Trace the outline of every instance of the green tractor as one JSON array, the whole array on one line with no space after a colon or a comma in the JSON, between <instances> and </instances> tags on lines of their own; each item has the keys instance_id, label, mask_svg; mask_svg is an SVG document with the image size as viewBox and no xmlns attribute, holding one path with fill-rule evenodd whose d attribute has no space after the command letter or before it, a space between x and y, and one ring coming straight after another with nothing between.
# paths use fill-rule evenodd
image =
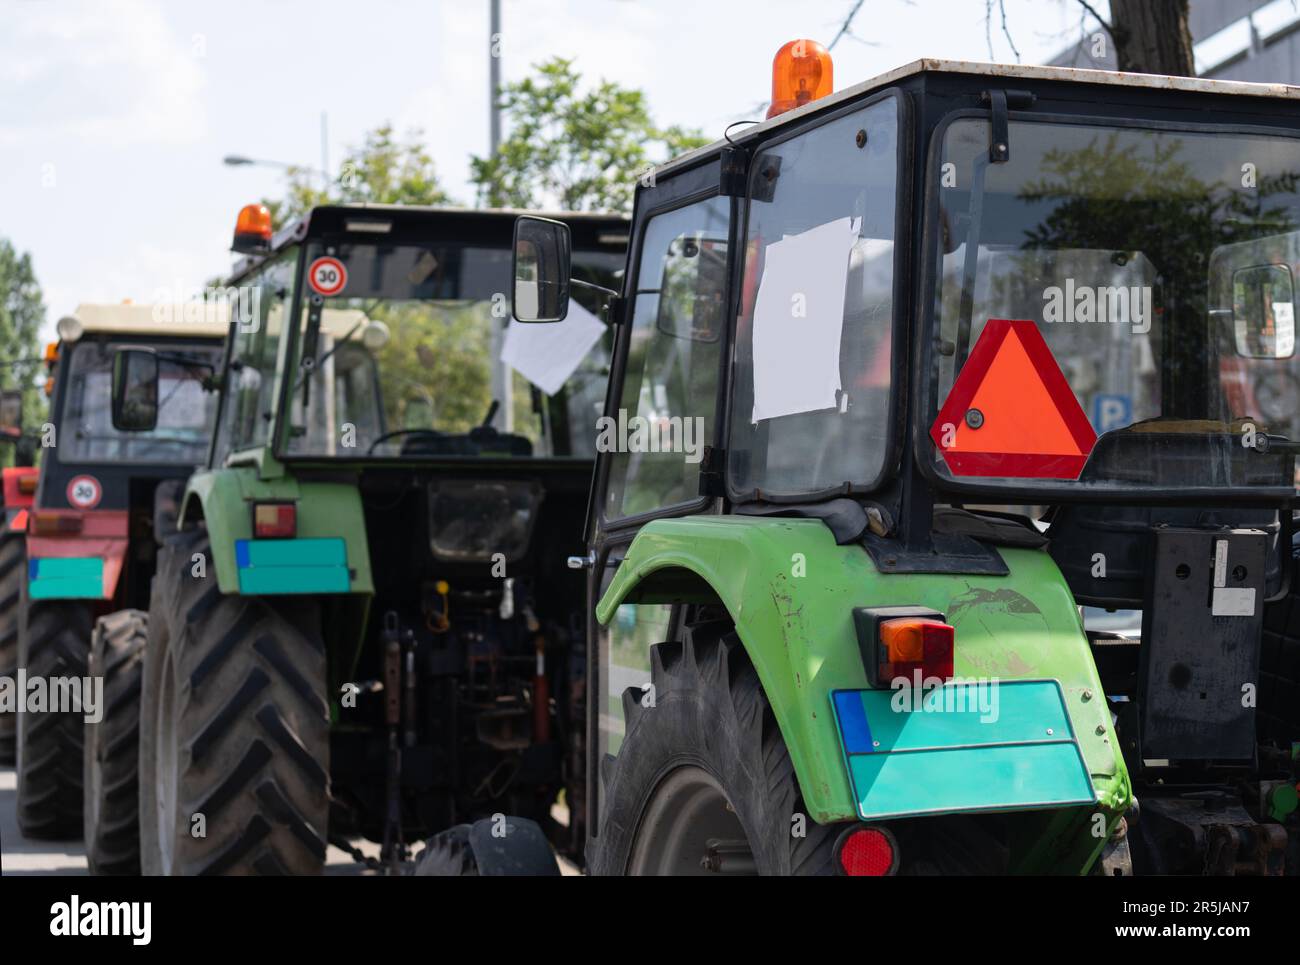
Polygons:
<instances>
[{"instance_id":1,"label":"green tractor","mask_svg":"<svg viewBox=\"0 0 1300 965\"><path fill-rule=\"evenodd\" d=\"M1068 69L921 61L833 94L828 56L814 41L796 41L776 57L774 117L660 167L638 187L589 520L588 570L588 871L598 874L1296 873L1300 739L1300 619L1292 547L1300 407L1294 288L1300 253L1300 89ZM563 317L569 240L563 226L522 219L517 228L515 316L536 323Z\"/></svg>"},{"instance_id":2,"label":"green tractor","mask_svg":"<svg viewBox=\"0 0 1300 965\"><path fill-rule=\"evenodd\" d=\"M139 711L140 857L145 874L317 873L332 841L372 867L401 871L413 840L443 831L427 861L455 862L477 821L516 835L551 872L556 868L550 845L581 859L583 580L564 563L579 547L595 451L590 428L604 401L610 337L600 305L625 261L627 218L592 214L558 214L574 233L574 270L592 286L576 297L566 327L514 325L509 320L513 212L339 204L319 207L277 233L261 205L241 211L234 248L245 254L225 285L253 313L230 324L210 457L184 489L178 532L165 543L154 583ZM113 398L152 397L151 360L128 350L119 357ZM134 409L139 431L152 424L147 405ZM357 846L358 837L382 844L377 857Z\"/></svg>"}]
</instances>

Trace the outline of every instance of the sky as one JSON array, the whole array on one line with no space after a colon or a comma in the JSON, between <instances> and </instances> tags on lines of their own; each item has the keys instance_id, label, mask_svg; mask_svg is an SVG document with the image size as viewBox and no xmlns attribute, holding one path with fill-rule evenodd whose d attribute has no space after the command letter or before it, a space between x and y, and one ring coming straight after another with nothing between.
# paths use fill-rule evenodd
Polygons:
<instances>
[{"instance_id":1,"label":"sky","mask_svg":"<svg viewBox=\"0 0 1300 965\"><path fill-rule=\"evenodd\" d=\"M289 0L0 0L0 236L32 256L48 309L43 337L81 302L157 301L166 293L181 300L232 264L228 246L239 207L283 192L283 174L277 168L222 165L229 154L331 169L376 126L391 121L399 132L420 131L444 185L458 202L472 204L468 158L488 151L489 0L372 0L368 3ZM533 64L556 55L572 58L586 80L606 79L645 91L655 121L697 127L714 140L731 121L762 117L769 94L771 58L783 42L803 36L829 44L854 4L848 0L502 0L501 64L504 81L522 80ZM986 31L984 0L865 0L851 30L833 49L836 90L923 56L1015 62L998 18ZM1008 27L1022 63L1042 63L1079 36L1081 8L1076 0L1005 0ZM322 114L328 134L322 161Z\"/></svg>"}]
</instances>

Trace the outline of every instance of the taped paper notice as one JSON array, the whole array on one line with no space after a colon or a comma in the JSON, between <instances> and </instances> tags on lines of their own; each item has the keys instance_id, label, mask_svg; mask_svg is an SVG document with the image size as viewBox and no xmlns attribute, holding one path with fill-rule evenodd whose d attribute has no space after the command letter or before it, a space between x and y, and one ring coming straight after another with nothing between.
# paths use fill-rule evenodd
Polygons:
<instances>
[{"instance_id":1,"label":"taped paper notice","mask_svg":"<svg viewBox=\"0 0 1300 965\"><path fill-rule=\"evenodd\" d=\"M754 388L753 422L788 415L835 408L840 387L840 350L850 253L859 233L860 219L845 217L775 242L765 248L763 272L756 299L753 322L753 366Z\"/></svg>"},{"instance_id":2,"label":"taped paper notice","mask_svg":"<svg viewBox=\"0 0 1300 965\"><path fill-rule=\"evenodd\" d=\"M604 332L606 325L575 301L570 300L566 318L562 322L544 323L520 323L513 320L507 328L500 359L549 396L556 394L573 374Z\"/></svg>"}]
</instances>

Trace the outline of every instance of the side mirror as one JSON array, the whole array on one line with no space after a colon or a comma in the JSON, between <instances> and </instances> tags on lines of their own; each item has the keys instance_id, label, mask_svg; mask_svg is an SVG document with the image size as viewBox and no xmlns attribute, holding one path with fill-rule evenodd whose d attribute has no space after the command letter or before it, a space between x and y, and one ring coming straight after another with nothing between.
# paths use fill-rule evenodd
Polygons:
<instances>
[{"instance_id":1,"label":"side mirror","mask_svg":"<svg viewBox=\"0 0 1300 965\"><path fill-rule=\"evenodd\" d=\"M570 230L567 224L553 220L526 216L516 219L514 233L512 314L516 321L528 323L560 322L567 316L570 284L571 256Z\"/></svg>"},{"instance_id":2,"label":"side mirror","mask_svg":"<svg viewBox=\"0 0 1300 965\"><path fill-rule=\"evenodd\" d=\"M6 434L13 435L21 430L22 404L22 390L13 389L0 391L0 430L5 430Z\"/></svg>"},{"instance_id":3,"label":"side mirror","mask_svg":"<svg viewBox=\"0 0 1300 965\"><path fill-rule=\"evenodd\" d=\"M159 383L159 366L157 354L147 348L118 349L113 361L111 417L114 429L131 432L150 431L157 426Z\"/></svg>"},{"instance_id":4,"label":"side mirror","mask_svg":"<svg viewBox=\"0 0 1300 965\"><path fill-rule=\"evenodd\" d=\"M1284 359L1293 357L1295 346L1295 314L1294 285L1290 268L1285 265L1274 264L1241 268L1233 272L1232 281L1233 314L1235 346L1238 355L1249 358Z\"/></svg>"}]
</instances>

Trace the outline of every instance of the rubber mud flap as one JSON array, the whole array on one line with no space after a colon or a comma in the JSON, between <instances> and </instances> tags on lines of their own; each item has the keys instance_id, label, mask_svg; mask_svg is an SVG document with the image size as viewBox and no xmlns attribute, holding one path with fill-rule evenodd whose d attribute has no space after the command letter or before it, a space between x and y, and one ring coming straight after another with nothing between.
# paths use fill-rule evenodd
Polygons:
<instances>
[{"instance_id":1,"label":"rubber mud flap","mask_svg":"<svg viewBox=\"0 0 1300 965\"><path fill-rule=\"evenodd\" d=\"M560 876L560 870L553 851L539 825L529 819L506 815L503 829L500 818L485 818L476 822L469 828L468 839L480 876Z\"/></svg>"}]
</instances>

